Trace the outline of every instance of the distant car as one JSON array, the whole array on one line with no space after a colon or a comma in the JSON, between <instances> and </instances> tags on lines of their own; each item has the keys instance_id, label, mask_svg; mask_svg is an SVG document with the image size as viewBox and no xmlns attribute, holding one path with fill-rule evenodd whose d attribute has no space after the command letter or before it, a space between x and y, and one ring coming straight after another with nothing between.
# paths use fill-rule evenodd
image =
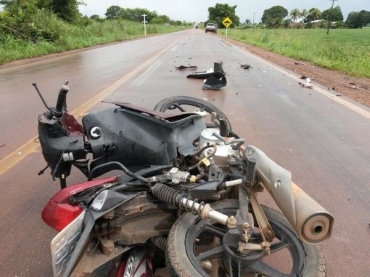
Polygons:
<instances>
[{"instance_id":1,"label":"distant car","mask_svg":"<svg viewBox=\"0 0 370 277\"><path fill-rule=\"evenodd\" d=\"M197 26L196 24L195 29L198 29L198 25Z\"/></svg>"},{"instance_id":2,"label":"distant car","mask_svg":"<svg viewBox=\"0 0 370 277\"><path fill-rule=\"evenodd\" d=\"M216 27L217 25L213 23L207 23L206 27L205 28L205 33L209 32L213 32L213 33L217 34L217 27Z\"/></svg>"}]
</instances>

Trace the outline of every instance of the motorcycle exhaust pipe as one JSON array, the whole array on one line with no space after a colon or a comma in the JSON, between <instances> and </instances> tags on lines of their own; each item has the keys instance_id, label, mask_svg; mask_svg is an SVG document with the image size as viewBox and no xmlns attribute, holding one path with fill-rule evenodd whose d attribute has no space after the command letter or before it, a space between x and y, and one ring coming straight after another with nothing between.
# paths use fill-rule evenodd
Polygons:
<instances>
[{"instance_id":1,"label":"motorcycle exhaust pipe","mask_svg":"<svg viewBox=\"0 0 370 277\"><path fill-rule=\"evenodd\" d=\"M329 213L319 204L306 193L295 184L292 182L293 195L294 197L296 212L296 224L295 229L298 234L302 240L310 244L317 244L322 242L330 237L332 232L333 222L334 221L333 216Z\"/></svg>"},{"instance_id":2,"label":"motorcycle exhaust pipe","mask_svg":"<svg viewBox=\"0 0 370 277\"><path fill-rule=\"evenodd\" d=\"M291 172L283 168L267 157L265 153L259 149L253 146L248 146L244 152L244 158L250 160L255 158L256 164L256 175L261 179L264 186L268 191L284 215L297 233L301 240L309 244L318 244L326 240L331 236L334 219L332 215L293 182L292 183Z\"/></svg>"}]
</instances>

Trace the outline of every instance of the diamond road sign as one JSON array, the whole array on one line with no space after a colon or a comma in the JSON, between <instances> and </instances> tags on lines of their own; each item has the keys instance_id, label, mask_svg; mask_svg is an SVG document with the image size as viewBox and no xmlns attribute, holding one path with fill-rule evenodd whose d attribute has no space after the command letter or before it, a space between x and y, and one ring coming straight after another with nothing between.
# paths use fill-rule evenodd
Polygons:
<instances>
[{"instance_id":1,"label":"diamond road sign","mask_svg":"<svg viewBox=\"0 0 370 277\"><path fill-rule=\"evenodd\" d=\"M230 18L228 17L227 17L223 19L222 23L227 29L232 23L232 22Z\"/></svg>"}]
</instances>

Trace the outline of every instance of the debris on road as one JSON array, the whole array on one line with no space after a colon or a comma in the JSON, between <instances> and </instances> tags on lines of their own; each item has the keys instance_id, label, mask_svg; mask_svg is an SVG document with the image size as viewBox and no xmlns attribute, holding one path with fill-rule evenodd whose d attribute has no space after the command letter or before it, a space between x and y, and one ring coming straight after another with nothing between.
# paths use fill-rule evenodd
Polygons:
<instances>
[{"instance_id":1,"label":"debris on road","mask_svg":"<svg viewBox=\"0 0 370 277\"><path fill-rule=\"evenodd\" d=\"M218 90L222 87L226 86L227 82L226 77L222 76L224 77L218 78L213 75L210 75L204 82L203 86L203 90Z\"/></svg>"},{"instance_id":2,"label":"debris on road","mask_svg":"<svg viewBox=\"0 0 370 277\"><path fill-rule=\"evenodd\" d=\"M304 63L300 62L294 62L296 66L297 65L306 65Z\"/></svg>"},{"instance_id":3,"label":"debris on road","mask_svg":"<svg viewBox=\"0 0 370 277\"><path fill-rule=\"evenodd\" d=\"M214 62L214 66L213 70L212 68L206 71L193 72L193 73L188 75L187 78L204 79L203 86L203 90L218 90L222 87L226 86L227 83L225 75L225 71L223 69L223 62L221 61L217 61L219 62Z\"/></svg>"},{"instance_id":4,"label":"debris on road","mask_svg":"<svg viewBox=\"0 0 370 277\"><path fill-rule=\"evenodd\" d=\"M305 88L309 88L312 89L313 87L313 85L311 83L311 78L307 77L303 75L303 76L300 77L300 79L305 80L305 83L301 82L299 82L299 86L300 85Z\"/></svg>"},{"instance_id":5,"label":"debris on road","mask_svg":"<svg viewBox=\"0 0 370 277\"><path fill-rule=\"evenodd\" d=\"M187 76L187 78L203 79L207 79L208 77L212 75L216 77L216 78L220 78L225 76L225 73L222 67L223 66L223 62L219 61L221 62L214 62L214 68L206 71L193 72L193 73Z\"/></svg>"},{"instance_id":6,"label":"debris on road","mask_svg":"<svg viewBox=\"0 0 370 277\"><path fill-rule=\"evenodd\" d=\"M241 68L244 69L248 69L252 68L250 64L243 64L239 62Z\"/></svg>"},{"instance_id":7,"label":"debris on road","mask_svg":"<svg viewBox=\"0 0 370 277\"><path fill-rule=\"evenodd\" d=\"M176 66L174 67L178 70L189 69L194 69L192 70L197 69L197 66L193 66L193 65L188 66L180 65L181 66Z\"/></svg>"}]
</instances>

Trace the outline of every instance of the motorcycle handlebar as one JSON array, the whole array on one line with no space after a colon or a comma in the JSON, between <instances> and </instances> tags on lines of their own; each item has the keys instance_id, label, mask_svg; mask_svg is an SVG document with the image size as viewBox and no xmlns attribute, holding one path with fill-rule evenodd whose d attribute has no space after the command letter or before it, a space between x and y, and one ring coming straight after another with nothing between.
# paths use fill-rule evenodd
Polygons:
<instances>
[{"instance_id":1,"label":"motorcycle handlebar","mask_svg":"<svg viewBox=\"0 0 370 277\"><path fill-rule=\"evenodd\" d=\"M54 115L57 117L61 117L63 113L63 110L66 105L66 96L69 90L69 88L66 83L65 85L62 86L59 92L59 93L56 105L54 112Z\"/></svg>"}]
</instances>

